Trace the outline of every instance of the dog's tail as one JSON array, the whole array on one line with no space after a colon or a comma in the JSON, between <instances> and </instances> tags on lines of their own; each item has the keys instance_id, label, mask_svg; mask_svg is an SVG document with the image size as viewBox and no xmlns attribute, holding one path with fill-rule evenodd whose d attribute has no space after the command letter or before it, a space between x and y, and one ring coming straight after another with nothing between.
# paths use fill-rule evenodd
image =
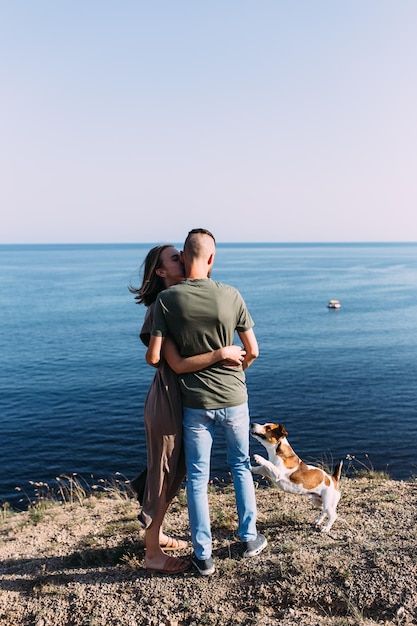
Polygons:
<instances>
[{"instance_id":1,"label":"dog's tail","mask_svg":"<svg viewBox=\"0 0 417 626\"><path fill-rule=\"evenodd\" d=\"M341 460L334 470L332 476L332 478L335 484L335 486L338 490L340 481L343 463L343 460Z\"/></svg>"}]
</instances>

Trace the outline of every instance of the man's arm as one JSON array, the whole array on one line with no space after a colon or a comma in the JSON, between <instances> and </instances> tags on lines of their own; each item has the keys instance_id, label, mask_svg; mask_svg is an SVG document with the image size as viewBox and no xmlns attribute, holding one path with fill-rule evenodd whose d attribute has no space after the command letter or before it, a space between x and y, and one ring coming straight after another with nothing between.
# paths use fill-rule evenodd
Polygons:
<instances>
[{"instance_id":1,"label":"man's arm","mask_svg":"<svg viewBox=\"0 0 417 626\"><path fill-rule=\"evenodd\" d=\"M252 328L247 331L241 332L243 331L237 332L242 342L244 349L246 352L242 364L243 370L247 369L259 355L259 349L255 334Z\"/></svg>"}]
</instances>

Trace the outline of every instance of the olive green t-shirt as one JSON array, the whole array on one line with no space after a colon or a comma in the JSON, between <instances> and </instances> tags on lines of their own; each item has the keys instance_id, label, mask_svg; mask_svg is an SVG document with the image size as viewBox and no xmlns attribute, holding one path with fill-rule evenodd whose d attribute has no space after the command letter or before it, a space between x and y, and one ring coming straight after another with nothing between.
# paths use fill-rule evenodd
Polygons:
<instances>
[{"instance_id":1,"label":"olive green t-shirt","mask_svg":"<svg viewBox=\"0 0 417 626\"><path fill-rule=\"evenodd\" d=\"M187 279L181 283L163 291L159 295L155 305L152 335L162 337L169 335L176 344L181 357L186 357L203 353L233 344L235 339L235 331L246 331L253 327L254 323L243 299L238 290L231 286L208 279ZM241 405L247 401L247 393L244 373L241 366L227 367L219 363L193 373L179 375L183 405L190 408L215 409Z\"/></svg>"}]
</instances>

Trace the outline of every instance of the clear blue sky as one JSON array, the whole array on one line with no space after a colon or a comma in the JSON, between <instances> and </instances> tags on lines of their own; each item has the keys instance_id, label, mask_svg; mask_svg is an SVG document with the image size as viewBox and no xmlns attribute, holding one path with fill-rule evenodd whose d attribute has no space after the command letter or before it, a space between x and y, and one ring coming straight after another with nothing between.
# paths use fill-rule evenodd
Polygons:
<instances>
[{"instance_id":1,"label":"clear blue sky","mask_svg":"<svg viewBox=\"0 0 417 626\"><path fill-rule=\"evenodd\" d=\"M0 243L83 242L136 242L181 241L191 227L209 227L219 241L325 242L330 241L417 241L417 0L192 0L140 1L76 0L0 1L0 122L1 212Z\"/></svg>"}]
</instances>

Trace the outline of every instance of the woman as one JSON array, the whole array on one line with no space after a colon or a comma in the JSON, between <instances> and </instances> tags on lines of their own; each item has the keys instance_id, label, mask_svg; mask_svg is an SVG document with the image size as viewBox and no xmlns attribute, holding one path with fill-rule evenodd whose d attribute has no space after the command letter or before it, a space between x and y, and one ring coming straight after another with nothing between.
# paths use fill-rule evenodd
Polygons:
<instances>
[{"instance_id":1,"label":"woman","mask_svg":"<svg viewBox=\"0 0 417 626\"><path fill-rule=\"evenodd\" d=\"M147 474L141 513L139 519L145 529L145 543L146 547L145 562L147 570L173 574L181 573L191 566L191 560L169 556L162 549L180 549L188 546L186 542L165 535L162 531L162 523L169 504L177 492L185 475L185 466L182 443L182 407L177 374L200 370L219 361L224 361L231 365L239 365L245 352L238 346L230 346L211 352L187 358L181 358L171 338L166 338L163 344L162 355L145 402L144 413L147 447ZM160 291L180 282L185 278L179 252L172 244L166 244L152 248L145 258L142 284L138 290L130 285L129 290L136 294L135 298L139 304L143 303L147 309L140 336L145 345L149 344L152 326L153 306Z\"/></svg>"}]
</instances>

